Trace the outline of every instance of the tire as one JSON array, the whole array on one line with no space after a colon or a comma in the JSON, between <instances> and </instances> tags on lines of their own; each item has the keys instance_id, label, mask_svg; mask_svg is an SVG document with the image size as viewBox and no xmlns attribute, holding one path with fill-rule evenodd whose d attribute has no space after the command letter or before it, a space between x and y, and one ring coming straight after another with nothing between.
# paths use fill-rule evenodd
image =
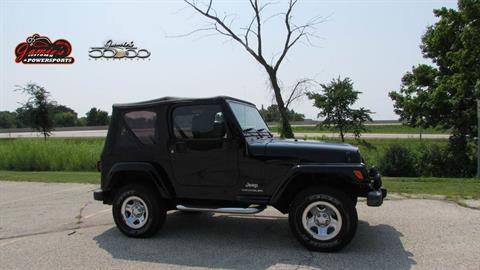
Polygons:
<instances>
[{"instance_id":1,"label":"tire","mask_svg":"<svg viewBox=\"0 0 480 270\"><path fill-rule=\"evenodd\" d=\"M114 221L121 232L130 237L140 238L144 238L152 236L159 230L164 223L166 216L166 207L164 201L152 189L142 185L128 185L121 188L114 197L112 210Z\"/></svg>"},{"instance_id":2,"label":"tire","mask_svg":"<svg viewBox=\"0 0 480 270\"><path fill-rule=\"evenodd\" d=\"M308 249L314 251L331 252L340 250L352 240L355 234L358 222L358 216L352 199L343 192L339 190L328 187L313 187L302 191L294 199L290 206L289 213L289 224L292 232L299 242Z\"/></svg>"}]
</instances>

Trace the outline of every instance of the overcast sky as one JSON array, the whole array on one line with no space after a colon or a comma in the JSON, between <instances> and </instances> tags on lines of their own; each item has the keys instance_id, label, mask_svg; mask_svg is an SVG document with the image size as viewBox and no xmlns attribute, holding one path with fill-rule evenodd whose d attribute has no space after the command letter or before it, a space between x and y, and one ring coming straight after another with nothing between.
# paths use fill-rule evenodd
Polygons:
<instances>
[{"instance_id":1,"label":"overcast sky","mask_svg":"<svg viewBox=\"0 0 480 270\"><path fill-rule=\"evenodd\" d=\"M0 55L1 69L0 110L14 110L26 97L13 91L16 85L34 82L47 88L55 100L74 109L82 116L93 106L110 112L112 103L139 101L167 96L205 97L219 95L227 95L251 101L259 106L271 104L272 100L266 73L242 47L220 36L205 36L201 34L178 38L169 37L186 33L205 25L205 20L179 1L3 1L1 3L1 40ZM338 76L348 76L353 80L355 89L363 92L357 106L364 106L375 112L374 119L397 119L387 92L398 89L402 75L414 65L429 62L422 58L419 46L421 37L427 26L437 21L431 10L444 6L456 9L456 1L300 1L293 14L295 22L301 23L319 14L327 20L318 26L317 33L321 38L314 40L315 46L298 45L292 49L278 74L284 87L292 86L296 80L307 77L325 83ZM27 65L14 63L14 48L35 32L47 36L53 41L60 38L69 40L73 47L74 65ZM134 42L138 48L145 48L151 52L150 60L130 61L93 61L88 58L88 48L103 45L109 38L116 42ZM214 1L214 7L219 14L235 14L233 26L239 32L251 17L248 1ZM265 27L264 32L267 59L275 57L281 48L285 32L282 18L272 18ZM315 119L317 112L307 98L293 105L293 109ZM285 9L287 1L281 0L265 11L265 18Z\"/></svg>"}]
</instances>

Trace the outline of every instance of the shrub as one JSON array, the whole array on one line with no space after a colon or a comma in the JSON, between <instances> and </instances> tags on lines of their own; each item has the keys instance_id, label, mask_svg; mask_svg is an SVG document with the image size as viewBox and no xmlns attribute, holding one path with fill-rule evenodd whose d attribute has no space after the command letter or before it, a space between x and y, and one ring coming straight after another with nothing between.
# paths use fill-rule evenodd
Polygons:
<instances>
[{"instance_id":1,"label":"shrub","mask_svg":"<svg viewBox=\"0 0 480 270\"><path fill-rule=\"evenodd\" d=\"M396 144L388 147L385 151L380 161L380 165L379 165L381 173L386 176L391 176L395 177L404 176L419 176L416 167L416 157L412 151L408 148L402 145Z\"/></svg>"},{"instance_id":2,"label":"shrub","mask_svg":"<svg viewBox=\"0 0 480 270\"><path fill-rule=\"evenodd\" d=\"M448 172L449 170L447 165L448 163L448 152L446 147L442 147L438 145L434 145L428 146L425 145L424 147L420 148L420 154L417 167L420 175L425 176L430 176L437 177L448 176Z\"/></svg>"}]
</instances>

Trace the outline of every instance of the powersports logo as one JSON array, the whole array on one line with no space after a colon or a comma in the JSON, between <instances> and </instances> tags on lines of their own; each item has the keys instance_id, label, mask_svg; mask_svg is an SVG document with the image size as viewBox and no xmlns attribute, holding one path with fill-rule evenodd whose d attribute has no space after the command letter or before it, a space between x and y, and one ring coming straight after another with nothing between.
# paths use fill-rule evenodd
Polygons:
<instances>
[{"instance_id":1,"label":"powersports logo","mask_svg":"<svg viewBox=\"0 0 480 270\"><path fill-rule=\"evenodd\" d=\"M16 60L15 58L15 63L34 64L70 64L74 63L74 58L69 56L72 51L72 47L69 41L63 39L59 39L52 43L48 37L35 34L26 39L26 42L19 43L15 49Z\"/></svg>"},{"instance_id":2,"label":"powersports logo","mask_svg":"<svg viewBox=\"0 0 480 270\"><path fill-rule=\"evenodd\" d=\"M123 59L125 60L129 59L132 60L149 59L151 52L145 49L138 49L135 45L133 41L120 43L115 43L111 40L109 40L101 47L91 47L89 51L89 58L96 60L100 59L113 60L119 60Z\"/></svg>"}]
</instances>

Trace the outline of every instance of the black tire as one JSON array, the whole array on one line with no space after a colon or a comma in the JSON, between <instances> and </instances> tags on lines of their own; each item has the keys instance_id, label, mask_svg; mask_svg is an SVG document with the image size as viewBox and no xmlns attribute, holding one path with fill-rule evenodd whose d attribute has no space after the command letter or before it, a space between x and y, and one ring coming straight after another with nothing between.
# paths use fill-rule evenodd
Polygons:
<instances>
[{"instance_id":1,"label":"black tire","mask_svg":"<svg viewBox=\"0 0 480 270\"><path fill-rule=\"evenodd\" d=\"M331 252L340 250L352 240L355 234L358 223L358 216L352 199L342 191L328 187L311 187L300 192L291 203L289 211L289 224L292 232L300 243L310 250L315 251ZM318 202L319 204L325 203L331 205L339 212L341 219L339 230L333 238L324 240L317 239L310 233L306 229L302 221L304 212L308 207ZM309 229L315 234L315 225ZM336 215L334 211L332 211L334 219ZM309 215L307 210L306 218ZM327 234L330 228L327 228ZM317 226L317 232L319 230ZM331 237L327 235L326 237Z\"/></svg>"},{"instance_id":2,"label":"black tire","mask_svg":"<svg viewBox=\"0 0 480 270\"><path fill-rule=\"evenodd\" d=\"M116 194L113 201L113 205L112 209L114 221L121 232L130 237L140 238L144 238L152 236L161 228L165 221L166 215L166 208L165 203L156 192L150 188L142 185L128 185L121 188ZM146 205L146 209L149 211L145 223L139 228L133 228L128 225L122 214L122 206L125 200L130 200L135 197L141 198Z\"/></svg>"}]
</instances>

